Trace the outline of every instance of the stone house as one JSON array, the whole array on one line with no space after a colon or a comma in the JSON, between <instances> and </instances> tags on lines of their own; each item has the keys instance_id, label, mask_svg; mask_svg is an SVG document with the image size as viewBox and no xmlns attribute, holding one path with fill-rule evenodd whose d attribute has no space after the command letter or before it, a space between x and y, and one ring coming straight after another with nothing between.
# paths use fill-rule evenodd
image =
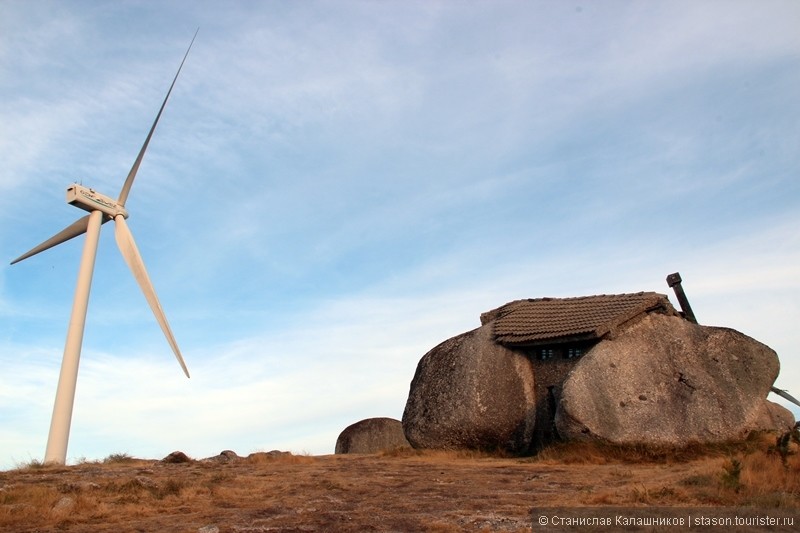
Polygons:
<instances>
[{"instance_id":1,"label":"stone house","mask_svg":"<svg viewBox=\"0 0 800 533\"><path fill-rule=\"evenodd\" d=\"M543 298L516 300L481 315L481 325L491 324L493 341L515 352L525 354L531 361L535 370L536 418L534 428L533 443L536 448L558 438L554 421L563 383L580 358L602 339L611 339L646 316L654 313L673 316L681 316L665 295L652 292L561 298Z\"/></svg>"}]
</instances>

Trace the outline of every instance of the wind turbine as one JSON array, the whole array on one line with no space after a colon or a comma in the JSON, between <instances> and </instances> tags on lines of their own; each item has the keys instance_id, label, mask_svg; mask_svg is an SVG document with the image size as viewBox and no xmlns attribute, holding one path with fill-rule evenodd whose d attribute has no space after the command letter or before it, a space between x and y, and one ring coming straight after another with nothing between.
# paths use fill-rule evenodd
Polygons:
<instances>
[{"instance_id":1,"label":"wind turbine","mask_svg":"<svg viewBox=\"0 0 800 533\"><path fill-rule=\"evenodd\" d=\"M11 262L12 265L82 234L86 234L65 345L44 462L49 463L65 464L72 415L79 362L89 296L101 225L111 220L115 222L115 239L124 259L143 292L182 369L188 378L189 373L151 282L126 220L129 216L125 206L132 185L149 143L196 36L196 31L146 138L116 200L78 184L72 184L67 189L67 202L90 213Z\"/></svg>"}]
</instances>

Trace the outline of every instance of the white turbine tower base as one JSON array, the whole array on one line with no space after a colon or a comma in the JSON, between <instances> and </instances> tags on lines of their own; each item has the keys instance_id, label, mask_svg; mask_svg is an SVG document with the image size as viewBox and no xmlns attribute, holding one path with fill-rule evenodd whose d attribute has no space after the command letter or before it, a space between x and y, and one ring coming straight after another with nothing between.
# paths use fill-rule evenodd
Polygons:
<instances>
[{"instance_id":1,"label":"white turbine tower base","mask_svg":"<svg viewBox=\"0 0 800 533\"><path fill-rule=\"evenodd\" d=\"M89 216L87 231L79 269L78 277L59 378L44 462L65 464L76 387L79 363L91 284L102 220L102 211L94 211Z\"/></svg>"},{"instance_id":2,"label":"white turbine tower base","mask_svg":"<svg viewBox=\"0 0 800 533\"><path fill-rule=\"evenodd\" d=\"M128 216L125 203L146 150L196 36L197 31L190 44L140 151L124 183L119 197L116 201L82 185L74 184L67 188L67 202L90 213L49 239L14 260L11 265L82 234L86 232L86 239L84 244L56 394L45 456L45 463L65 464L77 381L77 377L91 285L101 226L105 222L114 220L116 241L126 263L132 272L154 314L184 373L189 377L189 373L148 275L132 234L125 220Z\"/></svg>"}]
</instances>

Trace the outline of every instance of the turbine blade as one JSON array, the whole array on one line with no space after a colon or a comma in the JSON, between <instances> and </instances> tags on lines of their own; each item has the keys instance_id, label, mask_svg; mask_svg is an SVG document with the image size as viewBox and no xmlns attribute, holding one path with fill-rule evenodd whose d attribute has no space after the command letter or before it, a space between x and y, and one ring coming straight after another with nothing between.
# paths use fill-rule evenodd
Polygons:
<instances>
[{"instance_id":1,"label":"turbine blade","mask_svg":"<svg viewBox=\"0 0 800 533\"><path fill-rule=\"evenodd\" d=\"M778 395L799 406L800 406L800 402L786 391L781 389L779 389L773 386L770 391Z\"/></svg>"},{"instance_id":2,"label":"turbine blade","mask_svg":"<svg viewBox=\"0 0 800 533\"><path fill-rule=\"evenodd\" d=\"M115 219L115 238L125 261L128 265L145 296L180 365L188 378L189 373L156 294L145 268L144 264L129 228L123 216L118 214Z\"/></svg>"},{"instance_id":3,"label":"turbine blade","mask_svg":"<svg viewBox=\"0 0 800 533\"><path fill-rule=\"evenodd\" d=\"M12 265L64 242L85 233L87 229L90 215L86 215L75 222L57 234L17 258L10 263Z\"/></svg>"},{"instance_id":4,"label":"turbine blade","mask_svg":"<svg viewBox=\"0 0 800 533\"><path fill-rule=\"evenodd\" d=\"M168 99L175 84L185 61L188 56L189 52L199 30L199 27L193 37L176 74L155 119L140 151L125 181L119 197L118 202L121 206L124 206L144 155L164 109Z\"/></svg>"}]
</instances>

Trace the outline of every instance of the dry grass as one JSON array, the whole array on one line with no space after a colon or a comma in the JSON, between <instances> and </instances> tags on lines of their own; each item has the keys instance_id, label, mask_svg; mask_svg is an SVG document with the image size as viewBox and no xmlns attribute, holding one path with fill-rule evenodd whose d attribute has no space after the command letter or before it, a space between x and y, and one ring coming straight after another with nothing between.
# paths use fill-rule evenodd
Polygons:
<instances>
[{"instance_id":1,"label":"dry grass","mask_svg":"<svg viewBox=\"0 0 800 533\"><path fill-rule=\"evenodd\" d=\"M540 462L552 461L567 464L649 463L673 464L711 457L726 457L738 454L748 454L760 451L771 451L776 437L772 434L752 433L743 441L709 444L690 443L681 447L670 447L646 445L621 445L592 442L574 442L557 444L544 449L531 459Z\"/></svg>"},{"instance_id":2,"label":"dry grass","mask_svg":"<svg viewBox=\"0 0 800 533\"><path fill-rule=\"evenodd\" d=\"M773 440L763 437L742 443L711 447L695 446L680 450L653 450L580 444L556 446L533 458L495 457L477 452L397 450L377 455L318 456L265 453L230 461L193 461L175 464L135 459L123 454L95 463L85 462L69 468L35 464L0 473L0 531L195 531L243 532L248 531L423 531L445 533L459 531L531 531L531 508L550 507L642 505L677 506L725 505L791 510L800 510L800 455L789 455L785 467L780 456L769 448Z\"/></svg>"},{"instance_id":3,"label":"dry grass","mask_svg":"<svg viewBox=\"0 0 800 533\"><path fill-rule=\"evenodd\" d=\"M628 505L633 504L690 506L694 505L739 506L797 509L800 505L800 450L795 446L787 457L782 458L775 446L775 436L771 434L752 434L746 441L708 445L692 444L679 448L666 448L639 446L622 446L598 443L569 443L552 446L529 460L535 463L554 465L618 465L617 469L609 472L611 479L618 478L630 481L630 486L599 491L589 503L600 505ZM664 473L648 481L636 481L634 465L649 465L653 473Z\"/></svg>"}]
</instances>

